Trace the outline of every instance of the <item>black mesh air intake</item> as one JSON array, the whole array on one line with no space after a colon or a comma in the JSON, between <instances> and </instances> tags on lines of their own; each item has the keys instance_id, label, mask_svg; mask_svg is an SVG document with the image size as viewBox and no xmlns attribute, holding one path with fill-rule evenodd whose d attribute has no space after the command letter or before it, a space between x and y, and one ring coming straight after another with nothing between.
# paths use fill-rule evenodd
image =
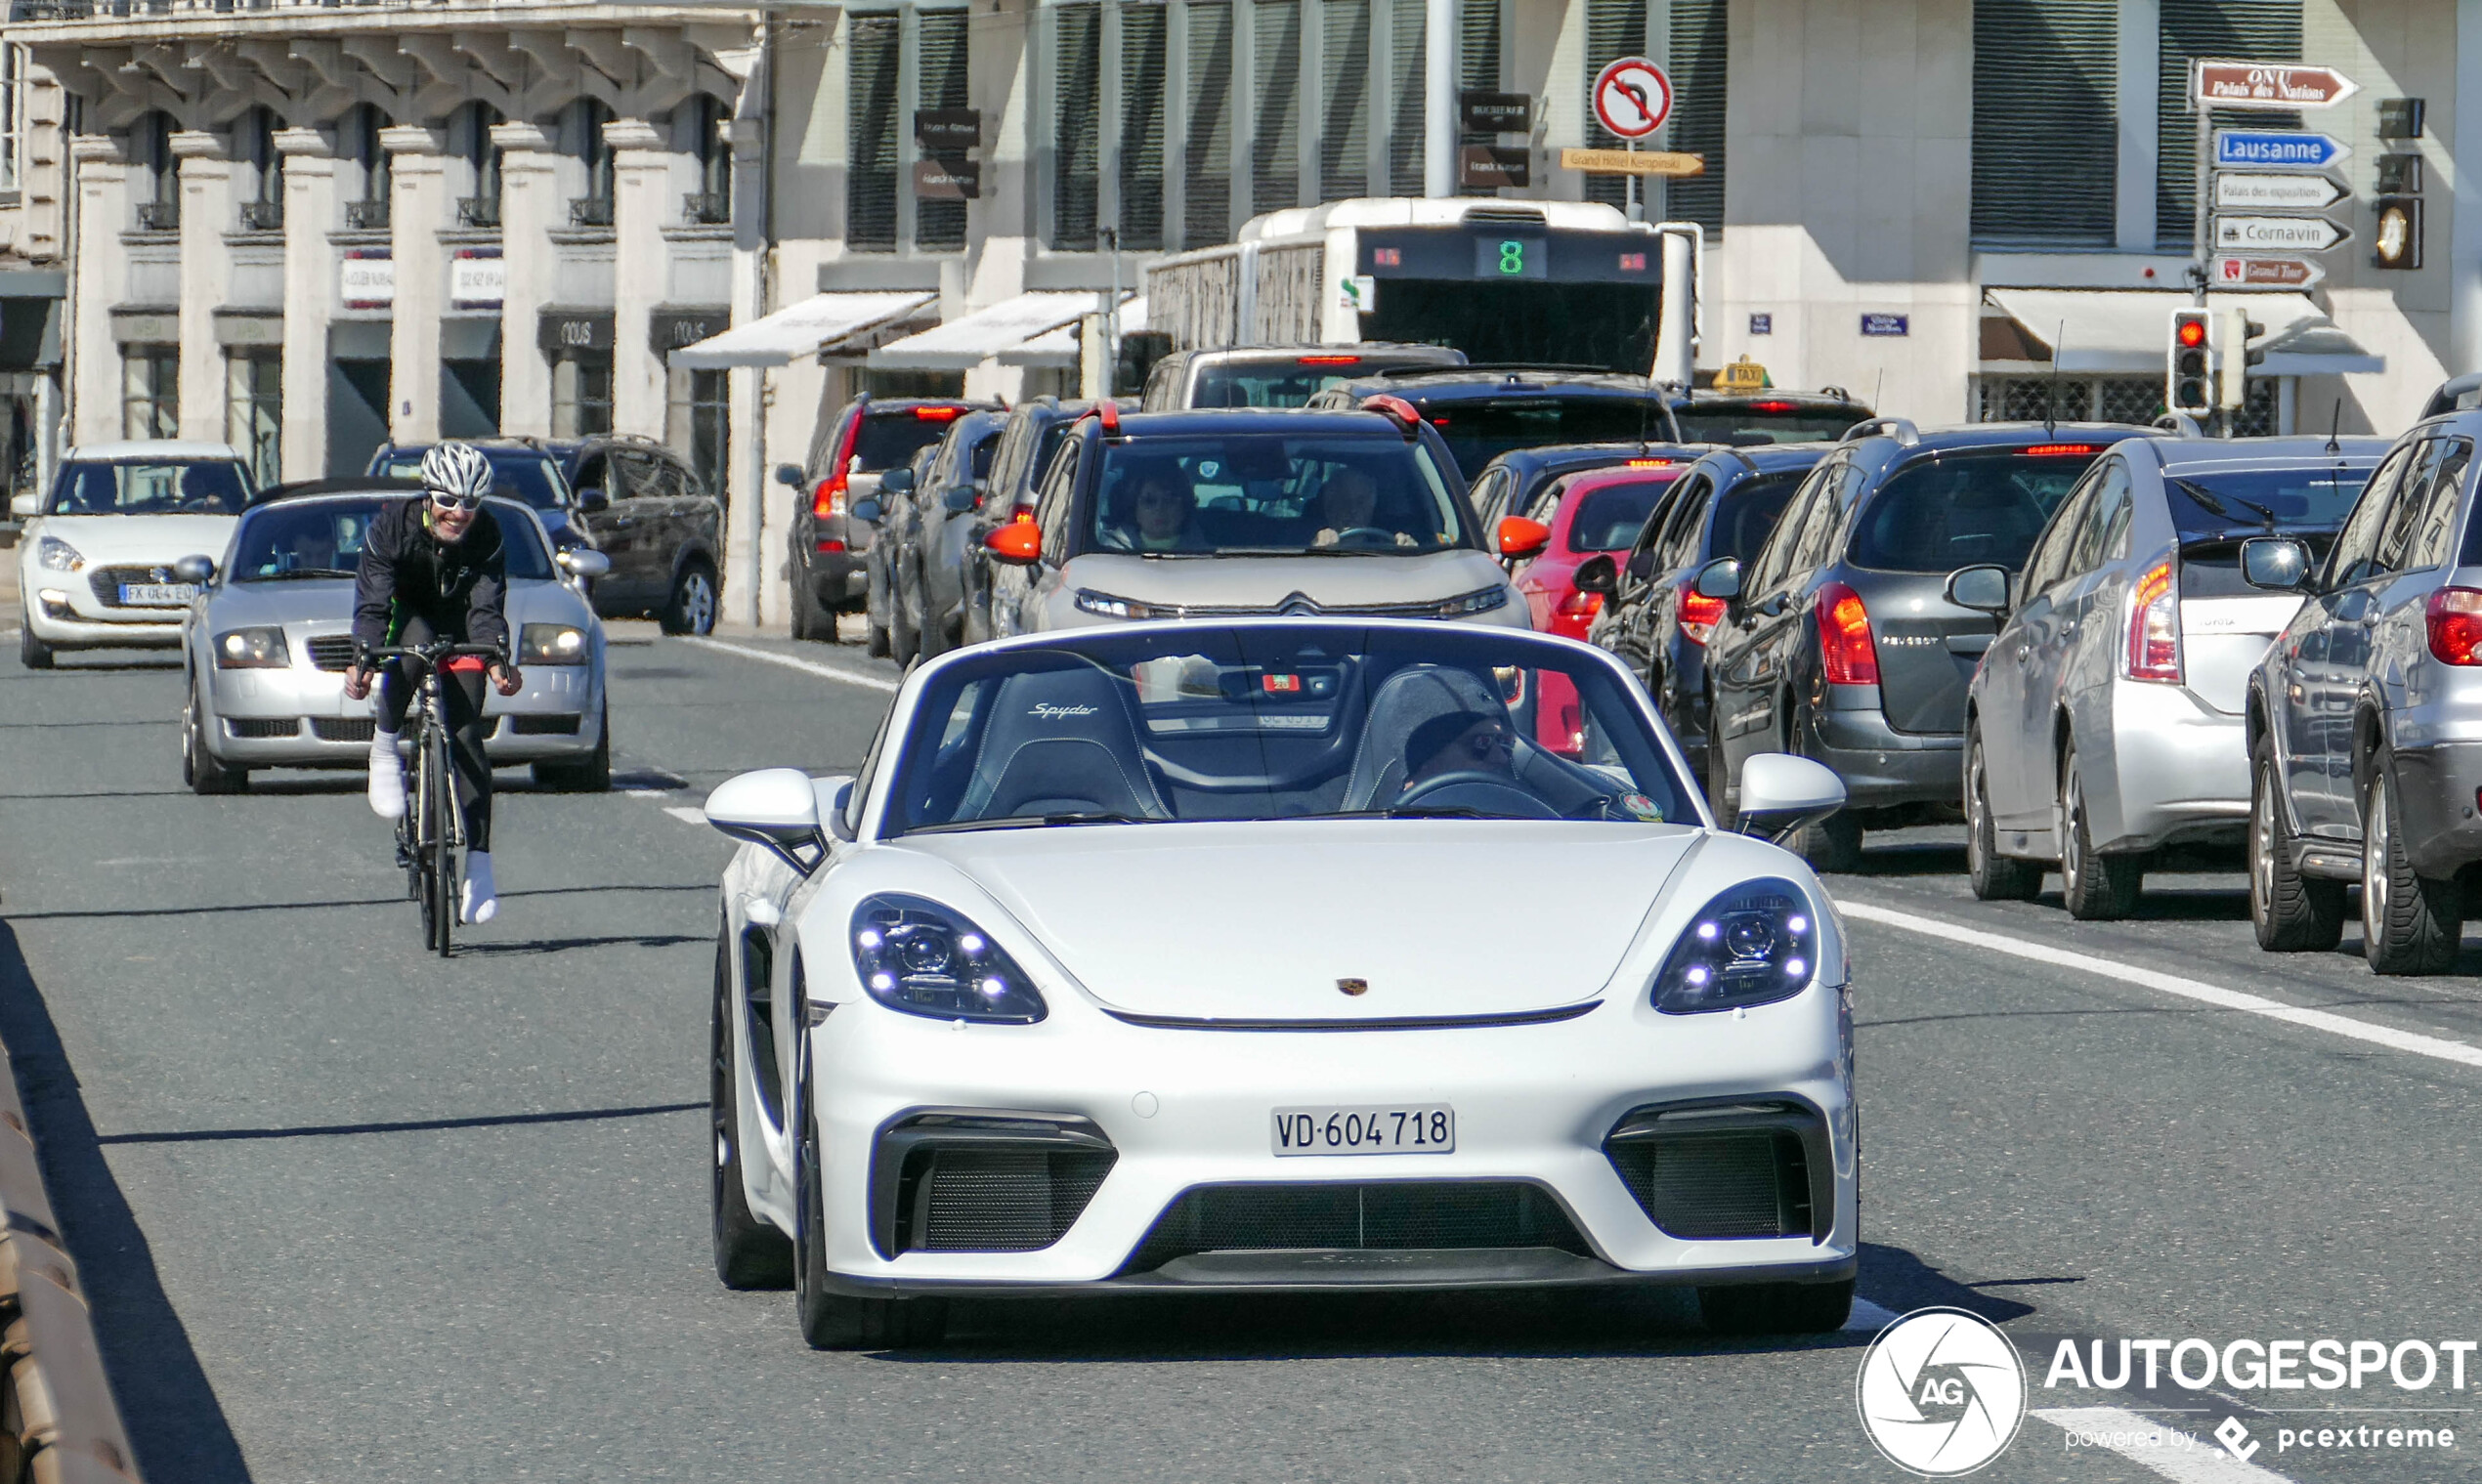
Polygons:
<instances>
[{"instance_id":1,"label":"black mesh air intake","mask_svg":"<svg viewBox=\"0 0 2482 1484\"><path fill-rule=\"evenodd\" d=\"M375 719L367 716L358 717L315 717L311 719L313 731L320 740L328 742L366 742L372 740L375 734Z\"/></svg>"},{"instance_id":2,"label":"black mesh air intake","mask_svg":"<svg viewBox=\"0 0 2482 1484\"><path fill-rule=\"evenodd\" d=\"M355 643L352 634L336 634L312 637L307 641L306 647L314 666L322 671L341 672L350 668L355 653Z\"/></svg>"},{"instance_id":3,"label":"black mesh air intake","mask_svg":"<svg viewBox=\"0 0 2482 1484\"><path fill-rule=\"evenodd\" d=\"M236 718L227 717L225 722L230 735L236 739L264 740L292 738L298 736L301 720L292 717L271 718Z\"/></svg>"},{"instance_id":4,"label":"black mesh air intake","mask_svg":"<svg viewBox=\"0 0 2482 1484\"><path fill-rule=\"evenodd\" d=\"M1244 1185L1200 1187L1184 1193L1159 1219L1124 1271L1146 1272L1186 1254L1215 1251L1311 1250L1404 1251L1548 1248L1586 1255L1588 1247L1561 1206L1543 1189L1523 1182L1398 1182L1355 1184Z\"/></svg>"},{"instance_id":5,"label":"black mesh air intake","mask_svg":"<svg viewBox=\"0 0 2482 1484\"><path fill-rule=\"evenodd\" d=\"M875 1159L872 1224L877 1244L888 1257L910 1251L997 1252L1036 1251L1058 1242L1084 1211L1116 1162L1117 1154L1092 1124L1077 1119L1048 1120L937 1113L909 1119L882 1134Z\"/></svg>"},{"instance_id":6,"label":"black mesh air intake","mask_svg":"<svg viewBox=\"0 0 2482 1484\"><path fill-rule=\"evenodd\" d=\"M511 734L517 736L574 736L579 733L582 717L574 714L566 715L522 714L511 717Z\"/></svg>"},{"instance_id":7,"label":"black mesh air intake","mask_svg":"<svg viewBox=\"0 0 2482 1484\"><path fill-rule=\"evenodd\" d=\"M1656 1226L1676 1238L1702 1240L1805 1236L1822 1242L1833 1219L1833 1190L1824 1119L1805 1104L1770 1102L1639 1109L1622 1120L1605 1141L1605 1154L1640 1206Z\"/></svg>"}]
</instances>

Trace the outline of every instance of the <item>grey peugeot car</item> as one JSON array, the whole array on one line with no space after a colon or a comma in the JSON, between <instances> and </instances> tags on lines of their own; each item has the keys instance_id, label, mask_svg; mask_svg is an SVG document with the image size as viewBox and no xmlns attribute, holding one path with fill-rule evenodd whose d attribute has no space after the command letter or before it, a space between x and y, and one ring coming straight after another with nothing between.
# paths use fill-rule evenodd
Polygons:
<instances>
[{"instance_id":1,"label":"grey peugeot car","mask_svg":"<svg viewBox=\"0 0 2482 1484\"><path fill-rule=\"evenodd\" d=\"M891 597L891 652L899 663L935 657L963 642L963 567L967 549L976 544L973 520L984 496L994 452L1010 415L1001 410L976 410L955 419L944 439L897 479L893 470L883 477L878 493L854 502L857 519L871 519L863 507L876 505L878 535L888 545Z\"/></svg>"},{"instance_id":2,"label":"grey peugeot car","mask_svg":"<svg viewBox=\"0 0 2482 1484\"><path fill-rule=\"evenodd\" d=\"M1950 578L1946 596L1960 606L1998 614L2002 626L1968 689L1964 782L1971 888L1982 899L2032 899L2048 869L2060 871L2064 906L2081 920L2123 916L2135 906L2153 851L2180 843L2240 844L2250 803L2243 710L2248 676L2300 606L2298 594L2262 592L2242 580L2242 543L2281 533L2323 555L2386 445L2384 440L2294 437L2232 440L2164 437L2124 440L2096 461L2055 512L2015 581L2000 564L1964 569Z\"/></svg>"},{"instance_id":3,"label":"grey peugeot car","mask_svg":"<svg viewBox=\"0 0 2482 1484\"><path fill-rule=\"evenodd\" d=\"M2473 521L2476 441L2482 439L2482 410L2463 410L2422 421L2388 447L2321 562L2312 543L2284 533L2247 539L2239 549L2241 576L2251 586L2299 604L2247 683L2245 725L2253 773L2249 828L2251 916L2260 947L2278 952L2329 950L2340 940L2349 882L2360 882L2364 954L2375 972L2435 974L2453 967L2460 948L2464 896L2482 860L2482 526Z\"/></svg>"},{"instance_id":4,"label":"grey peugeot car","mask_svg":"<svg viewBox=\"0 0 2482 1484\"><path fill-rule=\"evenodd\" d=\"M1946 594L1950 572L1985 564L2015 572L2062 499L2108 447L2147 430L2113 424L1978 424L1925 433L1902 418L1858 423L1807 477L1754 563L1720 557L1700 571L1691 590L1726 603L1706 648L1707 772L1711 802L1722 820L1733 819L1740 768L1757 753L1787 750L1822 762L1843 777L1851 803L1837 815L1806 827L1798 844L1819 869L1844 870L1858 866L1865 829L1958 819L1966 687L1997 626L1990 613L1960 606Z\"/></svg>"}]
</instances>

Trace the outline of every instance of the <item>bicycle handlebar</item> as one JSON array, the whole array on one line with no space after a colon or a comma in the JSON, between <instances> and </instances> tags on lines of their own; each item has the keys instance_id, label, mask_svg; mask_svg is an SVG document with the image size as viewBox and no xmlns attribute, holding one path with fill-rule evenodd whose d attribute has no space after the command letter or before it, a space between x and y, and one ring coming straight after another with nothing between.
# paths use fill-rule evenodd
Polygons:
<instances>
[{"instance_id":1,"label":"bicycle handlebar","mask_svg":"<svg viewBox=\"0 0 2482 1484\"><path fill-rule=\"evenodd\" d=\"M397 659L411 659L424 668L436 667L442 660L462 656L481 656L503 665L509 662L505 649L501 646L461 643L443 643L426 646L368 648L356 643L356 666L367 670Z\"/></svg>"}]
</instances>

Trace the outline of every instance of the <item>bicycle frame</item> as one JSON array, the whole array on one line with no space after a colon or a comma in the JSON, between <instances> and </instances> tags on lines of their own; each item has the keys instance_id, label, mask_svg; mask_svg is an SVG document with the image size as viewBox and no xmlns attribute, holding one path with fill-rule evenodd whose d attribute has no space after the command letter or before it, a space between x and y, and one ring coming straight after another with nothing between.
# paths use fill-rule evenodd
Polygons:
<instances>
[{"instance_id":1,"label":"bicycle frame","mask_svg":"<svg viewBox=\"0 0 2482 1484\"><path fill-rule=\"evenodd\" d=\"M457 911L458 859L467 844L462 812L455 801L449 734L445 720L440 672L445 660L467 654L506 662L497 647L457 644L438 645L362 651L357 659L367 672L402 659L413 661L421 670L413 706L413 774L406 810L397 823L398 858L407 874L408 898L420 905L425 948L450 957Z\"/></svg>"}]
</instances>

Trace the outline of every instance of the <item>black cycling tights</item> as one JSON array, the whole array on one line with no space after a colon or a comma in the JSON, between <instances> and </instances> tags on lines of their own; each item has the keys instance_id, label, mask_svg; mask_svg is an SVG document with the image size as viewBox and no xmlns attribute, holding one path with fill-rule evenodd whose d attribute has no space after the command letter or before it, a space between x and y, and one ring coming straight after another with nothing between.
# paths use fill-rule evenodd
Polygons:
<instances>
[{"instance_id":1,"label":"black cycling tights","mask_svg":"<svg viewBox=\"0 0 2482 1484\"><path fill-rule=\"evenodd\" d=\"M484 747L484 698L488 675L475 669L444 672L441 689L443 719L449 732L454 791L463 815L468 851L489 853L492 806L492 778ZM379 720L384 731L400 732L416 693L417 673L410 661L402 659L390 663L380 674ZM437 642L437 634L419 615L407 618L397 642L402 647L417 647Z\"/></svg>"}]
</instances>

